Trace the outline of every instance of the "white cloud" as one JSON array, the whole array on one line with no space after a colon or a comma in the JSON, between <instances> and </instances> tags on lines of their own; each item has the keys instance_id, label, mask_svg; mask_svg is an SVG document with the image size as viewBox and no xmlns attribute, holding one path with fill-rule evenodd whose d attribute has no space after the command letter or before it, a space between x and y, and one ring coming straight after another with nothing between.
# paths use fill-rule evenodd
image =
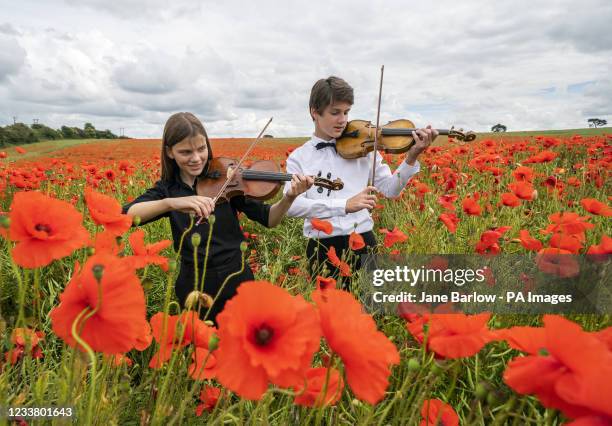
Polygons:
<instances>
[{"instance_id":1,"label":"white cloud","mask_svg":"<svg viewBox=\"0 0 612 426\"><path fill-rule=\"evenodd\" d=\"M612 6L604 0L588 0L578 5L569 1L442 1L431 4L404 1L364 2L314 0L308 3L265 0L258 2L229 1L218 3L184 0L128 0L120 3L97 0L51 0L45 3L24 0L4 13L7 22L0 22L0 95L5 102L0 106L0 124L10 123L14 114L27 123L34 118L58 128L61 124L81 125L88 120L98 127L125 128L128 135L159 137L167 116L176 111L192 111L204 121L212 136L249 136L259 133L258 125L275 116L269 132L278 136L308 135L313 129L307 109L310 88L317 79L334 74L343 77L356 88L352 118L375 119L380 64L386 64L381 120L409 118L418 126L430 123L445 128L454 125L482 131L501 121L511 130L583 127L593 114L612 120L612 85L610 81L612 34L607 28L612 17Z\"/></svg>"}]
</instances>

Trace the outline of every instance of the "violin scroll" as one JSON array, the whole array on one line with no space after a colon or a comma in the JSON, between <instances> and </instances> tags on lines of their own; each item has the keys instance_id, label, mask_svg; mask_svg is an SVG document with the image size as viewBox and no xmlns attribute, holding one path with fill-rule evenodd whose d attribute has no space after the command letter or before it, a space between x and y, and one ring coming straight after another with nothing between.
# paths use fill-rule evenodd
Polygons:
<instances>
[{"instance_id":1,"label":"violin scroll","mask_svg":"<svg viewBox=\"0 0 612 426\"><path fill-rule=\"evenodd\" d=\"M315 177L314 180L314 185L317 186L330 190L334 190L334 191L343 189L344 185L341 179L337 178L332 181L332 180L324 178L319 177Z\"/></svg>"},{"instance_id":2,"label":"violin scroll","mask_svg":"<svg viewBox=\"0 0 612 426\"><path fill-rule=\"evenodd\" d=\"M460 141L469 142L470 142L476 139L476 134L472 131L470 131L464 132L462 128L456 129L454 129L454 125L448 132L448 137L451 137L456 139Z\"/></svg>"}]
</instances>

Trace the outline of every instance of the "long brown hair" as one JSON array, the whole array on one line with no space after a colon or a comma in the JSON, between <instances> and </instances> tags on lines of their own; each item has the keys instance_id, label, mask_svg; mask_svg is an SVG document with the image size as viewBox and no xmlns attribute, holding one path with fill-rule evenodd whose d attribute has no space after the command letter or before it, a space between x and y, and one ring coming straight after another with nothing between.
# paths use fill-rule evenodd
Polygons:
<instances>
[{"instance_id":1,"label":"long brown hair","mask_svg":"<svg viewBox=\"0 0 612 426\"><path fill-rule=\"evenodd\" d=\"M178 170L178 166L175 160L169 157L166 152L166 148L170 148L180 142L187 138L199 135L204 136L208 151L208 159L201 175L206 174L213 156L210 142L203 125L199 119L193 114L189 112L180 112L172 115L167 121L165 125L162 139L161 158L161 179L165 181L170 181L174 180Z\"/></svg>"}]
</instances>

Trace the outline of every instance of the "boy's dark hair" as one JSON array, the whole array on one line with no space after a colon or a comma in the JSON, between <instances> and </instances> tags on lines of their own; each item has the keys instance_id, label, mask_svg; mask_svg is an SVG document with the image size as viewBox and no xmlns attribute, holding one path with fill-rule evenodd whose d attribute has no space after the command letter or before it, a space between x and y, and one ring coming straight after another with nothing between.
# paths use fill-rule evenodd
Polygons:
<instances>
[{"instance_id":1,"label":"boy's dark hair","mask_svg":"<svg viewBox=\"0 0 612 426\"><path fill-rule=\"evenodd\" d=\"M199 135L204 136L208 151L208 160L201 175L206 174L211 161L213 157L211 145L209 139L202 123L195 115L189 112L180 112L172 115L167 121L164 128L162 140L161 155L161 179L165 181L174 181L178 168L176 161L167 155L166 148L170 148L185 139Z\"/></svg>"},{"instance_id":2,"label":"boy's dark hair","mask_svg":"<svg viewBox=\"0 0 612 426\"><path fill-rule=\"evenodd\" d=\"M335 76L331 76L326 79L320 79L312 86L309 104L309 112L313 109L319 114L322 115L326 107L336 102L348 102L351 106L354 102L353 88L344 80Z\"/></svg>"}]
</instances>

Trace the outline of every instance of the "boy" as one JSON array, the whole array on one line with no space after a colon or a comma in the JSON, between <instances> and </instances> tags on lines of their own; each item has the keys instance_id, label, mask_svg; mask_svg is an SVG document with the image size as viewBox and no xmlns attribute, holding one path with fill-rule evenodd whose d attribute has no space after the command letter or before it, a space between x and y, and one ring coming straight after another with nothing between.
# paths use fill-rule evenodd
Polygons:
<instances>
[{"instance_id":1,"label":"boy","mask_svg":"<svg viewBox=\"0 0 612 426\"><path fill-rule=\"evenodd\" d=\"M367 186L372 167L373 151L365 157L354 159L344 159L335 150L335 139L341 136L348 122L348 114L354 101L353 88L343 79L333 76L317 81L312 88L309 103L310 113L315 126L313 137L289 155L287 162L287 173L319 176L332 179L339 178L345 183L341 191L329 191L314 187L297 197L287 212L288 216L308 218L304 222L303 234L309 239L306 253L309 260L309 271L312 277L321 274L324 263L336 278L339 270L327 260L328 248L334 247L339 258L349 258L349 236L354 231L362 236L366 246L355 252L357 259L355 267L360 267L359 256L376 244L370 212L376 204L377 197L372 192L377 191L388 197L397 197L411 177L421 169L417 157L428 148L439 133L430 127L412 132L416 143L406 154L404 160L392 175L388 165L384 164L380 155L376 155L375 181L372 186ZM310 218L326 219L333 225L332 234L326 235L313 229Z\"/></svg>"}]
</instances>

